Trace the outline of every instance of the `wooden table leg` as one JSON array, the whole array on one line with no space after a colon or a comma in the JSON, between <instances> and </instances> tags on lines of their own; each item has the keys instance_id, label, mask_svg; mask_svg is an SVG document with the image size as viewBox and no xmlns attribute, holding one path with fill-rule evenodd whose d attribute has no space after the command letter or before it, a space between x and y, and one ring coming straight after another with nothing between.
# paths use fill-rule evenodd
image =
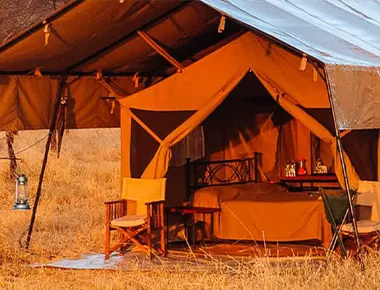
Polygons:
<instances>
[{"instance_id":1,"label":"wooden table leg","mask_svg":"<svg viewBox=\"0 0 380 290\"><path fill-rule=\"evenodd\" d=\"M214 226L214 213L210 213L211 217L211 223L210 221L211 225L210 225L211 227L210 232L211 236L211 240L213 240Z\"/></svg>"},{"instance_id":2,"label":"wooden table leg","mask_svg":"<svg viewBox=\"0 0 380 290\"><path fill-rule=\"evenodd\" d=\"M195 222L195 214L196 213L192 214L192 245L195 246L196 238Z\"/></svg>"},{"instance_id":3,"label":"wooden table leg","mask_svg":"<svg viewBox=\"0 0 380 290\"><path fill-rule=\"evenodd\" d=\"M170 244L169 243L169 210L164 211L166 212L166 224L165 222L166 226L166 245Z\"/></svg>"}]
</instances>

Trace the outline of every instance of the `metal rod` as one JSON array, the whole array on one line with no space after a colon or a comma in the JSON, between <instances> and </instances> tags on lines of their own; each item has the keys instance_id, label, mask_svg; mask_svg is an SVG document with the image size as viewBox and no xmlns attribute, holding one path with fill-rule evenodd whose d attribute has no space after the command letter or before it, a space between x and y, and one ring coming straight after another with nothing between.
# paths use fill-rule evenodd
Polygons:
<instances>
[{"instance_id":1,"label":"metal rod","mask_svg":"<svg viewBox=\"0 0 380 290\"><path fill-rule=\"evenodd\" d=\"M77 71L72 71L69 73L62 71L44 71L42 68L40 71L43 76L66 76L64 75L76 76L80 77L81 76L95 76L97 72L98 71L89 71L85 72ZM105 77L132 77L137 73L135 72L118 72L106 71L102 71L102 76ZM30 70L10 71L1 71L0 69L0 75L11 75L32 76L32 72ZM169 75L166 73L160 73L154 74L156 73L139 72L139 76L144 77L165 77Z\"/></svg>"},{"instance_id":2,"label":"metal rod","mask_svg":"<svg viewBox=\"0 0 380 290\"><path fill-rule=\"evenodd\" d=\"M343 218L341 225L338 227L337 227L335 231L332 239L328 248L327 253L326 260L329 261L332 252L335 247L341 233L342 227L345 223L350 211L350 210L348 207Z\"/></svg>"},{"instance_id":3,"label":"metal rod","mask_svg":"<svg viewBox=\"0 0 380 290\"><path fill-rule=\"evenodd\" d=\"M12 160L12 158L8 157L0 157L0 160ZM20 158L16 158L13 160L23 160Z\"/></svg>"},{"instance_id":4,"label":"metal rod","mask_svg":"<svg viewBox=\"0 0 380 290\"><path fill-rule=\"evenodd\" d=\"M48 154L49 152L52 135L56 126L57 116L60 104L61 97L64 87L66 79L66 76L62 76L59 81L59 85L58 85L55 103L53 110L52 117L50 122L50 126L48 138L46 144L44 157L40 174L39 181L37 189L30 222L25 248L28 249L30 244L31 237L35 220L38 204L40 198L43 180L47 162L48 158Z\"/></svg>"},{"instance_id":5,"label":"metal rod","mask_svg":"<svg viewBox=\"0 0 380 290\"><path fill-rule=\"evenodd\" d=\"M338 126L335 111L334 104L332 98L331 89L327 72L325 67L324 69L326 80L326 84L332 113L334 124L336 139L339 155L341 163L344 180L345 185L348 199L349 203L349 207L352 219L352 223L356 242L359 250L361 244L358 231L354 208L353 203L352 195L349 181L347 171L346 164L344 158L343 147L339 129Z\"/></svg>"}]
</instances>

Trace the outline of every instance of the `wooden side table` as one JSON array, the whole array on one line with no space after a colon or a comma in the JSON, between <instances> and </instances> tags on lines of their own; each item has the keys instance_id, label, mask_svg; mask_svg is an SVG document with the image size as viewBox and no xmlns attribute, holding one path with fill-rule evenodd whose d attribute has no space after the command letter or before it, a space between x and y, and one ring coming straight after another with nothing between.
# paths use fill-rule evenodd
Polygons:
<instances>
[{"instance_id":1,"label":"wooden side table","mask_svg":"<svg viewBox=\"0 0 380 290\"><path fill-rule=\"evenodd\" d=\"M319 187L323 187L325 189L340 189L339 182L335 174L317 174L315 175L304 175L292 177L281 177L279 181L283 184L293 184L292 188L302 191L317 191ZM311 185L308 187L304 186L305 183Z\"/></svg>"},{"instance_id":2,"label":"wooden side table","mask_svg":"<svg viewBox=\"0 0 380 290\"><path fill-rule=\"evenodd\" d=\"M220 208L193 207L171 207L166 210L167 218L169 213L182 215L184 218L186 237L189 238L188 231L189 231L188 226L188 218L192 219L191 220L191 243L194 247L196 241L195 228L195 215L198 214L203 214L203 217L205 220L206 214L209 214L211 218L211 235L213 234L214 222L214 213L220 212ZM167 233L167 240L168 238L168 231ZM166 227L169 228L169 226ZM167 242L168 244L168 239Z\"/></svg>"}]
</instances>

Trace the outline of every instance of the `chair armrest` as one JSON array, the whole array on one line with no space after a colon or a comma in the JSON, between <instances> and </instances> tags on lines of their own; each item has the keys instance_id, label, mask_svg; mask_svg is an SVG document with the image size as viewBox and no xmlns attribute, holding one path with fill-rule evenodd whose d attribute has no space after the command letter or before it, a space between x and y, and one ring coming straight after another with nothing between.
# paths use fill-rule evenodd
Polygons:
<instances>
[{"instance_id":1,"label":"chair armrest","mask_svg":"<svg viewBox=\"0 0 380 290\"><path fill-rule=\"evenodd\" d=\"M164 203L163 199L162 201L158 201L148 202L144 204L146 205L157 205L163 203Z\"/></svg>"},{"instance_id":2,"label":"chair armrest","mask_svg":"<svg viewBox=\"0 0 380 290\"><path fill-rule=\"evenodd\" d=\"M151 228L163 228L164 226L164 202L163 200L161 201L157 201L149 202L145 203L145 204L147 208L147 219L148 227Z\"/></svg>"},{"instance_id":3,"label":"chair armrest","mask_svg":"<svg viewBox=\"0 0 380 290\"><path fill-rule=\"evenodd\" d=\"M125 199L120 199L122 200L111 201L105 202L106 210L106 226L110 225L111 221L115 219L119 218L126 215L127 209L127 203Z\"/></svg>"},{"instance_id":4,"label":"chair armrest","mask_svg":"<svg viewBox=\"0 0 380 290\"><path fill-rule=\"evenodd\" d=\"M105 205L115 204L120 203L122 203L126 200L124 199L119 199L121 200L109 201L104 202Z\"/></svg>"}]
</instances>

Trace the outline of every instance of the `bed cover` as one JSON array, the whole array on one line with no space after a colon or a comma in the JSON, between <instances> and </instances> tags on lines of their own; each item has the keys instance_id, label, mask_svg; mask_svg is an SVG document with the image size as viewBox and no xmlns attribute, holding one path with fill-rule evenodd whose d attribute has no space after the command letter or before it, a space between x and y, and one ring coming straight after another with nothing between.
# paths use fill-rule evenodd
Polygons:
<instances>
[{"instance_id":1,"label":"bed cover","mask_svg":"<svg viewBox=\"0 0 380 290\"><path fill-rule=\"evenodd\" d=\"M332 237L331 227L326 218L322 200L305 192L288 192L286 188L277 184L263 183L247 183L247 184L206 187L199 190L194 193L192 202L194 207L202 207L221 208L220 213L215 214L214 221L214 234L218 239L239 240L250 240L274 242L285 242L309 240L320 240L326 248L328 246ZM199 215L196 220L203 220L203 216Z\"/></svg>"}]
</instances>

